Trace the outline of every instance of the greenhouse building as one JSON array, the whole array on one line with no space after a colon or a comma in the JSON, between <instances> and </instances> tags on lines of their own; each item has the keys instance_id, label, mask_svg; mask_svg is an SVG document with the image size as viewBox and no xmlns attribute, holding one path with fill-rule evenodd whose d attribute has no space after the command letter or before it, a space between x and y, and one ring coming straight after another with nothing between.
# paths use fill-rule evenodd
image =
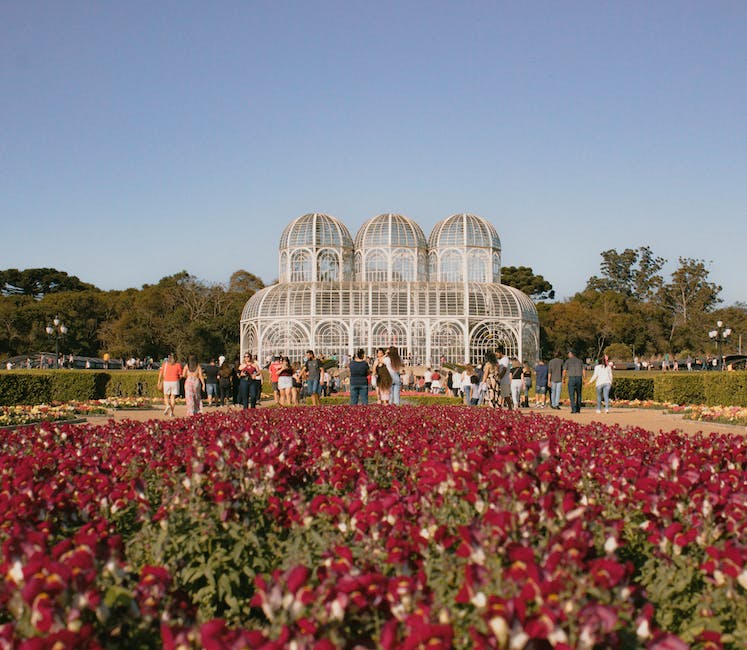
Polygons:
<instances>
[{"instance_id":1,"label":"greenhouse building","mask_svg":"<svg viewBox=\"0 0 747 650\"><path fill-rule=\"evenodd\" d=\"M310 348L320 355L342 359L360 347L370 354L378 347L397 346L403 358L414 365L481 363L486 351L502 348L511 356L534 363L539 351L539 322L533 301L521 291L501 284L501 243L495 228L486 219L470 214L456 214L438 222L427 240L419 225L405 216L390 213L378 215L364 223L353 240L345 224L327 214L314 213L301 216L287 226L280 238L278 283L256 292L245 305L241 321L241 349L258 355L260 361L279 354L299 361Z\"/></svg>"}]
</instances>

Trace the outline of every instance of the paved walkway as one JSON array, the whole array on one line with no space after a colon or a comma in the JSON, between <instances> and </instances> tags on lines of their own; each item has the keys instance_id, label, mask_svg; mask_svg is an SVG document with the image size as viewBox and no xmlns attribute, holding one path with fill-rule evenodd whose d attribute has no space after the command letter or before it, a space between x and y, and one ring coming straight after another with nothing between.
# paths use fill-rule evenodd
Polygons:
<instances>
[{"instance_id":1,"label":"paved walkway","mask_svg":"<svg viewBox=\"0 0 747 650\"><path fill-rule=\"evenodd\" d=\"M557 417L585 424L593 422L601 422L605 424L616 424L622 427L639 427L653 432L679 430L685 433L714 432L743 435L747 434L747 427L743 426L711 423L686 420L679 414L669 414L662 410L625 408L612 408L609 413L597 414L593 408L582 409L581 413L574 414L566 407L560 410L542 409L534 408L521 410L525 413L530 412L547 417ZM101 416L87 416L90 423L104 423L111 419L117 421L125 419L144 421L155 419L170 419L163 415L162 409L150 409L146 410L125 410L113 411L111 415ZM184 417L186 413L186 406L177 404L175 417ZM236 407L205 407L205 412L220 411L227 411ZM262 406L272 405L271 400L266 400Z\"/></svg>"}]
</instances>

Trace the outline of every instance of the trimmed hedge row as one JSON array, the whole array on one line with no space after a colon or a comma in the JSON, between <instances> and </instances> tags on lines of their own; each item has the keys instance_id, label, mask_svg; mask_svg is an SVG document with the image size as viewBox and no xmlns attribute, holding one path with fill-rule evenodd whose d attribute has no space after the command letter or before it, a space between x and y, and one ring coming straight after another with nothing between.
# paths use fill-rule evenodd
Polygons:
<instances>
[{"instance_id":1,"label":"trimmed hedge row","mask_svg":"<svg viewBox=\"0 0 747 650\"><path fill-rule=\"evenodd\" d=\"M15 370L0 373L0 405L7 406L23 404L28 405L53 402L82 401L107 397L137 397L156 398L162 396L157 387L157 371L146 371ZM612 387L612 398L622 400L648 400L681 404L698 404L732 406L747 406L747 371L728 372L663 373L652 376L616 376ZM596 399L595 387L583 384L583 400L594 403ZM273 394L268 381L267 373L263 372L263 394ZM567 388L564 383L563 397L567 397Z\"/></svg>"},{"instance_id":2,"label":"trimmed hedge row","mask_svg":"<svg viewBox=\"0 0 747 650\"><path fill-rule=\"evenodd\" d=\"M82 401L112 397L134 397L157 398L162 397L162 393L157 386L158 371L147 371L111 370L107 371L54 369L56 370L16 370L0 373L0 406L25 405L34 405L53 402ZM263 393L271 395L272 391L267 372L263 371Z\"/></svg>"},{"instance_id":3,"label":"trimmed hedge row","mask_svg":"<svg viewBox=\"0 0 747 650\"><path fill-rule=\"evenodd\" d=\"M728 372L668 373L657 374L652 377L615 377L613 388L614 399L629 400L649 400L679 404L703 404L711 406L747 406L747 372L741 371Z\"/></svg>"},{"instance_id":4,"label":"trimmed hedge row","mask_svg":"<svg viewBox=\"0 0 747 650\"><path fill-rule=\"evenodd\" d=\"M139 396L148 397L156 397L161 393L156 389L157 373L153 371L86 371L61 369L44 371L30 370L18 370L0 374L0 405L6 406L23 404L28 405L55 402L94 400L114 396L131 397Z\"/></svg>"}]
</instances>

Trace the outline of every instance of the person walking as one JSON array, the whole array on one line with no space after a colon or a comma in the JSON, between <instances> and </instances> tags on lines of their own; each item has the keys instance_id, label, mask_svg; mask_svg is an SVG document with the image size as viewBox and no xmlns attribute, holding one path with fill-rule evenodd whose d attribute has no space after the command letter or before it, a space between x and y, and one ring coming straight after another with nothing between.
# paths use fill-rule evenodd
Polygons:
<instances>
[{"instance_id":1,"label":"person walking","mask_svg":"<svg viewBox=\"0 0 747 650\"><path fill-rule=\"evenodd\" d=\"M563 376L567 381L571 407L571 413L580 413L582 402L582 389L585 378L585 369L583 363L575 354L572 350L569 350L567 359L563 365Z\"/></svg>"},{"instance_id":2,"label":"person walking","mask_svg":"<svg viewBox=\"0 0 747 650\"><path fill-rule=\"evenodd\" d=\"M362 348L357 350L348 367L349 369L350 405L368 405L369 376L371 372L370 368L365 358L365 353Z\"/></svg>"},{"instance_id":3,"label":"person walking","mask_svg":"<svg viewBox=\"0 0 747 650\"><path fill-rule=\"evenodd\" d=\"M509 410L511 410L514 406L511 395L511 360L502 348L496 354L498 362L501 367L500 376L500 393L503 406ZM515 406L518 408L518 401Z\"/></svg>"},{"instance_id":4,"label":"person walking","mask_svg":"<svg viewBox=\"0 0 747 650\"><path fill-rule=\"evenodd\" d=\"M321 363L319 359L315 357L313 350L308 350L306 354L307 358L304 366L307 384L307 392L311 397L312 405L320 406L320 392L321 388L320 384L321 376Z\"/></svg>"},{"instance_id":5,"label":"person walking","mask_svg":"<svg viewBox=\"0 0 747 650\"><path fill-rule=\"evenodd\" d=\"M548 366L541 357L535 367L535 405L539 408L545 408L547 404L548 374ZM542 400L540 403L540 397Z\"/></svg>"},{"instance_id":6,"label":"person walking","mask_svg":"<svg viewBox=\"0 0 747 650\"><path fill-rule=\"evenodd\" d=\"M242 362L238 367L239 383L239 401L244 411L249 407L251 401L251 408L256 408L258 393L255 379L259 373L259 367L250 353L245 353Z\"/></svg>"},{"instance_id":7,"label":"person walking","mask_svg":"<svg viewBox=\"0 0 747 650\"><path fill-rule=\"evenodd\" d=\"M610 363L606 363L600 358L595 365L592 377L587 383L590 384L596 384L597 400L597 404L596 413L601 413L601 408L602 400L604 400L605 409L605 413L609 413L609 394L613 379L612 374L612 367Z\"/></svg>"},{"instance_id":8,"label":"person walking","mask_svg":"<svg viewBox=\"0 0 747 650\"><path fill-rule=\"evenodd\" d=\"M471 365L467 365L459 377L459 382L463 395L464 405L471 405L471 397L472 385L471 378L474 373L474 371Z\"/></svg>"},{"instance_id":9,"label":"person walking","mask_svg":"<svg viewBox=\"0 0 747 650\"><path fill-rule=\"evenodd\" d=\"M163 390L164 400L164 415L169 415L174 416L175 402L176 397L180 394L180 380L182 373L182 367L180 363L176 362L173 354L169 354L166 360L161 364L158 375L157 384L159 389Z\"/></svg>"},{"instance_id":10,"label":"person walking","mask_svg":"<svg viewBox=\"0 0 747 650\"><path fill-rule=\"evenodd\" d=\"M218 376L219 368L216 364L215 359L211 359L210 362L203 370L205 378L205 390L209 407L213 406L213 398L217 401L219 393L218 388Z\"/></svg>"},{"instance_id":11,"label":"person walking","mask_svg":"<svg viewBox=\"0 0 747 650\"><path fill-rule=\"evenodd\" d=\"M390 403L394 405L400 405L401 401L400 397L402 380L401 375L403 364L397 348L394 346L390 346L385 354L384 361L390 373L392 381L390 399Z\"/></svg>"},{"instance_id":12,"label":"person walking","mask_svg":"<svg viewBox=\"0 0 747 650\"><path fill-rule=\"evenodd\" d=\"M521 407L521 395L523 384L523 368L518 359L514 357L511 361L510 380L511 398L513 403L517 409Z\"/></svg>"},{"instance_id":13,"label":"person walking","mask_svg":"<svg viewBox=\"0 0 747 650\"><path fill-rule=\"evenodd\" d=\"M485 385L485 389L484 402L488 404L491 408L501 408L501 377L502 370L495 353L489 350L485 352L483 368L483 381Z\"/></svg>"},{"instance_id":14,"label":"person walking","mask_svg":"<svg viewBox=\"0 0 747 650\"><path fill-rule=\"evenodd\" d=\"M187 416L191 416L202 413L202 392L205 388L205 378L201 367L197 360L196 354L189 355L187 363L183 370L182 375L185 381L185 395Z\"/></svg>"},{"instance_id":15,"label":"person walking","mask_svg":"<svg viewBox=\"0 0 747 650\"><path fill-rule=\"evenodd\" d=\"M219 403L221 407L225 405L227 400L230 406L232 395L232 380L233 370L229 362L224 357L224 360L221 364L218 373Z\"/></svg>"},{"instance_id":16,"label":"person walking","mask_svg":"<svg viewBox=\"0 0 747 650\"><path fill-rule=\"evenodd\" d=\"M560 409L560 401L563 379L563 362L558 353L556 352L554 357L550 361L548 365L548 377L551 394L551 408L558 410Z\"/></svg>"},{"instance_id":17,"label":"person walking","mask_svg":"<svg viewBox=\"0 0 747 650\"><path fill-rule=\"evenodd\" d=\"M522 407L527 408L529 407L529 392L532 386L532 372L531 368L528 363L529 362L524 361L522 369L522 388L523 396Z\"/></svg>"},{"instance_id":18,"label":"person walking","mask_svg":"<svg viewBox=\"0 0 747 650\"><path fill-rule=\"evenodd\" d=\"M389 404L391 396L392 377L385 359L385 350L382 348L377 348L377 358L373 365L373 369L376 381L376 387L379 403L384 405Z\"/></svg>"},{"instance_id":19,"label":"person walking","mask_svg":"<svg viewBox=\"0 0 747 650\"><path fill-rule=\"evenodd\" d=\"M281 362L281 365L278 371L279 404L285 406L291 406L293 403L293 379L294 371L288 357L284 357Z\"/></svg>"}]
</instances>

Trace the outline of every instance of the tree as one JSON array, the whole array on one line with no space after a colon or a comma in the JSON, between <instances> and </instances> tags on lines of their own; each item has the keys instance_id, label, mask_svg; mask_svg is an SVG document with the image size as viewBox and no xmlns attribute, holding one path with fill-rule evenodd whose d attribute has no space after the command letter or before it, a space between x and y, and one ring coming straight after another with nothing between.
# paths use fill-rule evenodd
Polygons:
<instances>
[{"instance_id":1,"label":"tree","mask_svg":"<svg viewBox=\"0 0 747 650\"><path fill-rule=\"evenodd\" d=\"M654 256L648 246L644 246L637 249L625 249L622 253L618 253L614 248L600 253L603 260L601 266L602 278L594 276L587 281L587 288L596 291L614 291L644 302L653 300L663 283L663 279L660 272L666 262L664 258Z\"/></svg>"},{"instance_id":2,"label":"tree","mask_svg":"<svg viewBox=\"0 0 747 650\"><path fill-rule=\"evenodd\" d=\"M99 291L94 285L83 282L75 276L70 276L65 272L50 268L34 268L21 271L17 269L8 269L0 272L0 293L5 296L16 295L24 295L39 299L50 293L70 291Z\"/></svg>"},{"instance_id":3,"label":"tree","mask_svg":"<svg viewBox=\"0 0 747 650\"><path fill-rule=\"evenodd\" d=\"M521 266L517 267L509 266L501 268L501 280L502 284L516 288L528 295L535 301L550 300L554 299L555 293L551 284L540 275L536 275L530 267Z\"/></svg>"},{"instance_id":4,"label":"tree","mask_svg":"<svg viewBox=\"0 0 747 650\"><path fill-rule=\"evenodd\" d=\"M722 287L708 281L709 272L704 261L690 258L679 257L679 266L671 276L671 282L661 288L658 295L661 303L670 314L671 324L669 340L672 342L676 329L693 330L690 326L694 325L695 331L687 332L697 340L699 336L699 332L703 327L704 316L714 309L717 304L721 302L720 294ZM681 345L688 347L692 347L687 340L682 340Z\"/></svg>"},{"instance_id":5,"label":"tree","mask_svg":"<svg viewBox=\"0 0 747 650\"><path fill-rule=\"evenodd\" d=\"M240 293L249 294L247 298L254 293L265 287L263 281L257 276L245 270L241 269L234 272L230 278L228 288L228 293Z\"/></svg>"}]
</instances>

